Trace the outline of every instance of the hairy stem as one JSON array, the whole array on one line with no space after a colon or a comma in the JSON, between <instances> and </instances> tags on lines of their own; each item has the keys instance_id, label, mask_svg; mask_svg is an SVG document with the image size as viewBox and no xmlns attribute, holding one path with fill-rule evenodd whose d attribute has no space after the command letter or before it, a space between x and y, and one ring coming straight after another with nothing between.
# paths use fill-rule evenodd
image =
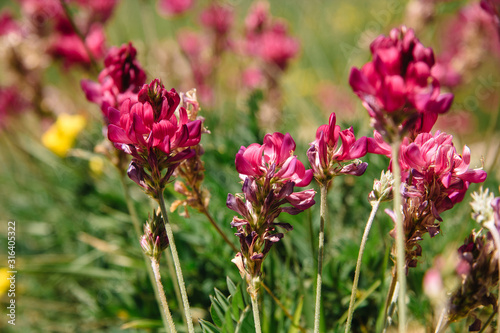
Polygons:
<instances>
[{"instance_id":1,"label":"hairy stem","mask_svg":"<svg viewBox=\"0 0 500 333\"><path fill-rule=\"evenodd\" d=\"M136 233L137 239L140 239L142 232L141 234L140 224L136 210L127 185L125 182L125 173L119 170L120 174L120 181L122 186L126 204ZM153 267L148 264L149 259L144 252L141 251L145 262L149 278L154 290L156 300L166 329L169 323L165 320L168 318L164 316L164 311L162 311L162 296L165 297L162 287L162 291L158 290L158 285L157 281Z\"/></svg>"},{"instance_id":2,"label":"hairy stem","mask_svg":"<svg viewBox=\"0 0 500 333\"><path fill-rule=\"evenodd\" d=\"M395 308L395 304L397 301L399 288L398 287L397 274L394 269L393 275L387 296L385 307L384 318L383 333L386 333L389 325L391 324L392 318Z\"/></svg>"},{"instance_id":3,"label":"hairy stem","mask_svg":"<svg viewBox=\"0 0 500 333\"><path fill-rule=\"evenodd\" d=\"M161 277L159 267L159 262L155 259L151 257L151 266L154 273L156 285L159 292L162 308L163 311L161 311L164 322L168 323L168 327L167 332L173 333L177 333L175 326L172 316L170 312L169 308L161 280Z\"/></svg>"},{"instance_id":4,"label":"hairy stem","mask_svg":"<svg viewBox=\"0 0 500 333\"><path fill-rule=\"evenodd\" d=\"M406 296L406 284L405 261L405 240L403 224L403 219L401 210L402 198L400 189L401 183L401 173L399 159L400 142L399 139L392 142L392 170L394 178L393 194L394 196L394 212L396 219L395 223L396 225L396 258L397 280L399 285L398 308L398 313L399 321L398 319L399 333L406 333L406 306L405 302Z\"/></svg>"},{"instance_id":5,"label":"hairy stem","mask_svg":"<svg viewBox=\"0 0 500 333\"><path fill-rule=\"evenodd\" d=\"M373 203L372 209L363 234L361 244L359 250L354 279L352 288L347 320L346 325L345 333L347 333L350 331L352 319L354 311L354 307L359 279L360 272L363 254L371 227L375 216L380 204L380 199Z\"/></svg>"},{"instance_id":6,"label":"hairy stem","mask_svg":"<svg viewBox=\"0 0 500 333\"><path fill-rule=\"evenodd\" d=\"M160 189L157 200L159 204L165 224L165 227L169 241L169 245L172 255L176 272L177 278L181 293L183 304L185 317L186 317L188 332L190 333L194 333L194 329L193 324L188 298L181 267L179 258L175 243L174 237L171 226L168 219L167 212L163 195L163 191Z\"/></svg>"},{"instance_id":7,"label":"hairy stem","mask_svg":"<svg viewBox=\"0 0 500 333\"><path fill-rule=\"evenodd\" d=\"M486 228L487 227L491 234L497 250L496 253L497 257L497 261L499 273L499 282L500 280L500 256L500 244L500 235L496 226L494 222L489 222L491 223L485 223ZM496 333L500 333L500 306L497 306L498 316ZM498 285L499 291L499 296L500 294L500 282Z\"/></svg>"},{"instance_id":8,"label":"hairy stem","mask_svg":"<svg viewBox=\"0 0 500 333\"><path fill-rule=\"evenodd\" d=\"M259 309L258 300L258 291L257 284L259 283L253 280L249 283L251 283L250 290L251 301L255 326L255 332L257 333L261 333L262 331L261 326Z\"/></svg>"},{"instance_id":9,"label":"hairy stem","mask_svg":"<svg viewBox=\"0 0 500 333\"><path fill-rule=\"evenodd\" d=\"M320 226L319 235L318 258L318 267L316 289L315 309L314 324L314 333L319 333L320 326L321 308L321 299L322 277L323 264L324 250L324 229L325 221L327 217L327 188L328 190L327 182L325 182L320 184Z\"/></svg>"}]
</instances>

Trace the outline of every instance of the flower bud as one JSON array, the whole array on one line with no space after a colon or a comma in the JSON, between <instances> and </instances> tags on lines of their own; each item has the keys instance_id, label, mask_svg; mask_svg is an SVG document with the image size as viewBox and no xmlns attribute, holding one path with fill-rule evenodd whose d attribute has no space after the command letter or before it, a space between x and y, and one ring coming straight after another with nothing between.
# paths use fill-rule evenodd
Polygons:
<instances>
[{"instance_id":1,"label":"flower bud","mask_svg":"<svg viewBox=\"0 0 500 333\"><path fill-rule=\"evenodd\" d=\"M159 260L163 251L167 248L169 244L169 240L167 236L163 219L160 213L156 214L156 211L153 215L153 218L149 217L148 220L144 225L144 233L140 239L140 243L143 250L146 255L153 259Z\"/></svg>"},{"instance_id":2,"label":"flower bud","mask_svg":"<svg viewBox=\"0 0 500 333\"><path fill-rule=\"evenodd\" d=\"M368 198L370 202L381 201L381 202L390 201L393 199L393 183L394 181L392 173L389 171L386 172L382 171L380 179L381 180L375 179L373 189L370 193Z\"/></svg>"}]
</instances>

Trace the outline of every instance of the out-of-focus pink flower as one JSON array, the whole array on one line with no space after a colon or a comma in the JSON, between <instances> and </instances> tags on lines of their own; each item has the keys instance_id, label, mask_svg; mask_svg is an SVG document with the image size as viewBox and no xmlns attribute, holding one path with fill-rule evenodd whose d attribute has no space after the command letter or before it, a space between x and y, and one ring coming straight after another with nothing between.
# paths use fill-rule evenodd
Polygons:
<instances>
[{"instance_id":1,"label":"out-of-focus pink flower","mask_svg":"<svg viewBox=\"0 0 500 333\"><path fill-rule=\"evenodd\" d=\"M289 60L296 56L299 50L299 43L295 38L288 36L286 28L280 25L276 25L273 29L262 34L259 42L260 44L260 55L264 61L274 64L278 67L283 70L287 67Z\"/></svg>"},{"instance_id":2,"label":"out-of-focus pink flower","mask_svg":"<svg viewBox=\"0 0 500 333\"><path fill-rule=\"evenodd\" d=\"M60 1L56 0L19 0L21 8L23 15L29 19L31 23L37 27L41 26L50 21L57 23L63 20L67 20L62 7Z\"/></svg>"},{"instance_id":3,"label":"out-of-focus pink flower","mask_svg":"<svg viewBox=\"0 0 500 333\"><path fill-rule=\"evenodd\" d=\"M10 11L6 10L2 10L2 12L0 12L0 36L5 35L12 32L20 32L20 28L18 24L14 19Z\"/></svg>"},{"instance_id":4,"label":"out-of-focus pink flower","mask_svg":"<svg viewBox=\"0 0 500 333\"><path fill-rule=\"evenodd\" d=\"M217 34L224 35L229 31L232 26L234 19L234 15L233 10L229 7L216 4L213 4L210 6L201 13L200 18L201 24L206 27L214 30Z\"/></svg>"},{"instance_id":5,"label":"out-of-focus pink flower","mask_svg":"<svg viewBox=\"0 0 500 333\"><path fill-rule=\"evenodd\" d=\"M264 1L256 1L252 6L245 20L245 29L247 34L259 34L266 30L271 22L271 17L269 11L269 3Z\"/></svg>"},{"instance_id":6,"label":"out-of-focus pink flower","mask_svg":"<svg viewBox=\"0 0 500 333\"><path fill-rule=\"evenodd\" d=\"M85 93L88 100L99 105L107 121L109 107L118 108L124 100L129 99L133 102L137 102L137 94L140 89L146 80L146 74L136 59L136 49L129 43L121 46L120 48L116 47L112 47L109 51L104 61L105 67L99 75L98 82L87 80L82 80L81 85L82 89Z\"/></svg>"},{"instance_id":7,"label":"out-of-focus pink flower","mask_svg":"<svg viewBox=\"0 0 500 333\"><path fill-rule=\"evenodd\" d=\"M81 8L90 11L88 12L90 22L94 22L105 23L111 16L119 0L77 0L77 1Z\"/></svg>"},{"instance_id":8,"label":"out-of-focus pink flower","mask_svg":"<svg viewBox=\"0 0 500 333\"><path fill-rule=\"evenodd\" d=\"M285 22L277 20L273 22L272 18L269 12L269 3L261 1L255 3L251 8L245 20L245 32L244 51L247 55L260 58L267 63L277 67L282 70L286 69L289 61L298 54L300 45L297 39L291 37L288 33Z\"/></svg>"},{"instance_id":9,"label":"out-of-focus pink flower","mask_svg":"<svg viewBox=\"0 0 500 333\"><path fill-rule=\"evenodd\" d=\"M193 0L159 0L158 3L158 7L160 12L165 14L168 15L178 15L182 14L191 8L193 4Z\"/></svg>"},{"instance_id":10,"label":"out-of-focus pink flower","mask_svg":"<svg viewBox=\"0 0 500 333\"><path fill-rule=\"evenodd\" d=\"M264 82L264 76L261 70L257 68L248 68L242 74L244 86L250 89L255 89L261 86Z\"/></svg>"},{"instance_id":11,"label":"out-of-focus pink flower","mask_svg":"<svg viewBox=\"0 0 500 333\"><path fill-rule=\"evenodd\" d=\"M366 155L367 151L367 137L362 137L356 140L352 127L345 130L341 130L339 125L336 125L336 116L333 112L329 118L329 124L320 126L317 130L316 135L316 140L312 142L307 154L316 180L321 183L327 183L340 174L349 174L359 176L364 173L368 165L366 162L364 164L357 159Z\"/></svg>"},{"instance_id":12,"label":"out-of-focus pink flower","mask_svg":"<svg viewBox=\"0 0 500 333\"><path fill-rule=\"evenodd\" d=\"M388 129L386 117L396 118L401 123L395 123L395 127L402 125L404 131L409 130L414 137L417 133L429 132L436 121L438 114L444 113L448 111L453 100L453 95L449 93L441 94L439 81L431 75L431 70L435 62L432 49L424 47L415 36L413 30L403 26L391 31L389 36L380 36L374 40L370 46L373 60L364 65L361 69L352 68L349 80L351 87L362 101L374 123L374 128L384 135L389 135L390 132L399 131L399 128Z\"/></svg>"},{"instance_id":13,"label":"out-of-focus pink flower","mask_svg":"<svg viewBox=\"0 0 500 333\"><path fill-rule=\"evenodd\" d=\"M99 59L103 58L106 52L105 43L105 36L104 31L101 25L94 24L85 38L85 46L82 42L80 38L76 33L64 34L57 34L53 36L54 39L50 47L49 52L52 56L62 59L65 67L67 68L73 65L78 64L87 66L90 65L90 58L87 49L95 59Z\"/></svg>"},{"instance_id":14,"label":"out-of-focus pink flower","mask_svg":"<svg viewBox=\"0 0 500 333\"><path fill-rule=\"evenodd\" d=\"M138 103L132 104L129 99L122 103L119 110L110 107L108 115L110 123L108 127L108 138L119 149L134 157L129 169L129 177L145 189L148 194L158 195L158 191L162 190L177 166L184 160L194 155L194 151L190 147L200 143L202 120L189 121L186 108L180 107L180 97L174 89L167 91L157 78L148 85L144 85L138 94ZM162 176L162 169L167 169L167 173ZM178 108L178 116L174 115Z\"/></svg>"},{"instance_id":15,"label":"out-of-focus pink flower","mask_svg":"<svg viewBox=\"0 0 500 333\"><path fill-rule=\"evenodd\" d=\"M354 98L345 88L328 81L323 81L318 84L315 93L315 98L322 110L337 110L335 115L341 116L344 121L353 120L356 118L356 110Z\"/></svg>"},{"instance_id":16,"label":"out-of-focus pink flower","mask_svg":"<svg viewBox=\"0 0 500 333\"><path fill-rule=\"evenodd\" d=\"M15 116L25 111L29 106L28 101L23 98L19 92L18 88L14 86L7 87L0 87L0 128L6 127L7 123L7 117Z\"/></svg>"}]
</instances>

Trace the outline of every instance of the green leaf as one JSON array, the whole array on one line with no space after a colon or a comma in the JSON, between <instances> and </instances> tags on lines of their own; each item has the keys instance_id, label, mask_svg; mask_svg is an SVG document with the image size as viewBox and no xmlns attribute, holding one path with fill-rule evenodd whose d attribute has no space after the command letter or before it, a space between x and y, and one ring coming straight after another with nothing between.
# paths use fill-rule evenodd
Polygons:
<instances>
[{"instance_id":1,"label":"green leaf","mask_svg":"<svg viewBox=\"0 0 500 333\"><path fill-rule=\"evenodd\" d=\"M163 325L162 321L157 320L143 319L138 319L140 320L136 320L123 324L120 329L129 329L133 328L137 329L141 329L156 328L163 327Z\"/></svg>"},{"instance_id":2,"label":"green leaf","mask_svg":"<svg viewBox=\"0 0 500 333\"><path fill-rule=\"evenodd\" d=\"M202 319L199 319L200 324L204 333L221 333L219 329L211 323Z\"/></svg>"},{"instance_id":3,"label":"green leaf","mask_svg":"<svg viewBox=\"0 0 500 333\"><path fill-rule=\"evenodd\" d=\"M230 305L230 304L222 292L216 288L214 288L215 293L216 297L220 304L222 309L226 312Z\"/></svg>"},{"instance_id":4,"label":"green leaf","mask_svg":"<svg viewBox=\"0 0 500 333\"><path fill-rule=\"evenodd\" d=\"M300 320L302 312L304 298L305 297L301 296L298 303L294 313L293 318L292 324L288 332L289 333L298 333L299 331Z\"/></svg>"},{"instance_id":5,"label":"green leaf","mask_svg":"<svg viewBox=\"0 0 500 333\"><path fill-rule=\"evenodd\" d=\"M215 325L219 327L223 327L223 323L222 318L224 318L224 311L222 310L220 305L216 298L210 295L210 299L212 303L210 310L211 316Z\"/></svg>"},{"instance_id":6,"label":"green leaf","mask_svg":"<svg viewBox=\"0 0 500 333\"><path fill-rule=\"evenodd\" d=\"M227 286L230 293L233 296L233 298L238 289L237 288L237 287L231 279L227 275L226 280Z\"/></svg>"},{"instance_id":7,"label":"green leaf","mask_svg":"<svg viewBox=\"0 0 500 333\"><path fill-rule=\"evenodd\" d=\"M226 311L225 318L224 331L228 333L234 333L234 331L235 331L233 322L232 315L231 311Z\"/></svg>"}]
</instances>

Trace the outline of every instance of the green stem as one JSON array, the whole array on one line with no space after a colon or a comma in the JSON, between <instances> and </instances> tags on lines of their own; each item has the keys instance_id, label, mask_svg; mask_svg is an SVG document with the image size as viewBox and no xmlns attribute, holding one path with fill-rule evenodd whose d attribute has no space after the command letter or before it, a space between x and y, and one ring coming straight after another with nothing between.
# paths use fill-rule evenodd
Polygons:
<instances>
[{"instance_id":1,"label":"green stem","mask_svg":"<svg viewBox=\"0 0 500 333\"><path fill-rule=\"evenodd\" d=\"M394 178L393 194L394 196L394 212L396 219L395 223L396 225L396 257L397 279L399 286L398 306L399 328L399 333L406 333L406 306L405 302L406 296L406 284L405 261L405 240L403 224L403 219L401 210L402 198L400 189L401 183L401 173L399 161L399 156L400 142L398 138L392 144L392 170Z\"/></svg>"},{"instance_id":2,"label":"green stem","mask_svg":"<svg viewBox=\"0 0 500 333\"><path fill-rule=\"evenodd\" d=\"M168 327L167 332L173 333L177 333L175 326L167 301L161 280L161 277L159 267L159 262L155 259L151 257L151 266L154 273L155 280L157 288L159 292L162 307L163 311L161 311L163 320L168 323Z\"/></svg>"},{"instance_id":3,"label":"green stem","mask_svg":"<svg viewBox=\"0 0 500 333\"><path fill-rule=\"evenodd\" d=\"M495 317L495 312L493 311L490 316L489 316L487 320L483 325L481 329L478 333L481 333L485 332L486 329L489 325L493 319L494 315Z\"/></svg>"},{"instance_id":4,"label":"green stem","mask_svg":"<svg viewBox=\"0 0 500 333\"><path fill-rule=\"evenodd\" d=\"M169 250L168 248L165 252L165 257L170 278L174 287L174 290L177 302L179 305L182 304L182 298L177 278L175 269L172 258L171 251L169 256ZM183 308L181 307L180 309L182 313L183 322L187 328L187 323Z\"/></svg>"},{"instance_id":5,"label":"green stem","mask_svg":"<svg viewBox=\"0 0 500 333\"><path fill-rule=\"evenodd\" d=\"M161 210L164 221L165 227L169 241L169 245L172 255L176 272L177 278L181 293L183 304L185 317L186 317L188 332L190 333L194 333L194 330L192 318L184 280L180 263L171 226L168 220L168 217L162 190L160 190L158 196L157 200Z\"/></svg>"},{"instance_id":6,"label":"green stem","mask_svg":"<svg viewBox=\"0 0 500 333\"><path fill-rule=\"evenodd\" d=\"M394 269L393 275L391 281L391 282L387 296L386 302L385 306L384 317L383 333L386 333L389 325L391 324L391 322L395 307L395 303L397 302L398 294L397 289L398 291L397 284L398 286L397 278L397 274Z\"/></svg>"},{"instance_id":7,"label":"green stem","mask_svg":"<svg viewBox=\"0 0 500 333\"><path fill-rule=\"evenodd\" d=\"M372 209L363 234L361 244L359 250L355 273L351 295L345 332L346 333L350 331L354 308L360 272L363 254L371 227L375 216L380 204L380 199L373 203Z\"/></svg>"},{"instance_id":8,"label":"green stem","mask_svg":"<svg viewBox=\"0 0 500 333\"><path fill-rule=\"evenodd\" d=\"M324 229L325 221L327 217L327 188L328 190L327 182L325 182L320 184L320 226L319 235L318 258L318 267L316 289L315 310L314 329L314 333L319 333L320 328L321 306L321 298L322 276L323 265L324 249Z\"/></svg>"},{"instance_id":9,"label":"green stem","mask_svg":"<svg viewBox=\"0 0 500 333\"><path fill-rule=\"evenodd\" d=\"M121 170L117 168L120 174L120 180L123 190L125 200L129 214L133 223L134 229L138 240L141 236L140 224L136 210L130 195L129 189L125 181L125 174ZM162 297L165 297L163 290L161 291L157 289L158 284L155 277L155 273L152 267L148 263L149 258L147 257L145 253L141 251L145 262L149 278L154 290L155 296L159 309L162 314L162 317L166 330L168 326L167 318L163 315L162 306Z\"/></svg>"},{"instance_id":10,"label":"green stem","mask_svg":"<svg viewBox=\"0 0 500 333\"><path fill-rule=\"evenodd\" d=\"M255 331L256 333L260 333L262 332L260 320L259 306L258 303L258 291L256 287L256 282L252 280L250 288L250 292L252 307L255 326Z\"/></svg>"},{"instance_id":11,"label":"green stem","mask_svg":"<svg viewBox=\"0 0 500 333\"><path fill-rule=\"evenodd\" d=\"M493 221L492 222L483 224L487 227L491 234L497 250L495 254L496 254L497 257L500 255L500 235ZM500 306L497 306L498 317L497 324L497 328L496 333L500 333ZM499 270L499 281L500 279L500 258L497 258L498 270ZM500 294L500 282L498 285L499 291L499 296Z\"/></svg>"}]
</instances>

